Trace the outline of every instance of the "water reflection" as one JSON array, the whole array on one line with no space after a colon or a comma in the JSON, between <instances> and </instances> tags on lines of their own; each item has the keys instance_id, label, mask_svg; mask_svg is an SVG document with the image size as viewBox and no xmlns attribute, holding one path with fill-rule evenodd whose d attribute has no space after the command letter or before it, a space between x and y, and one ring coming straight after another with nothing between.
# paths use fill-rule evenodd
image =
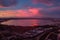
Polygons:
<instances>
[{"instance_id":1,"label":"water reflection","mask_svg":"<svg viewBox=\"0 0 60 40\"><path fill-rule=\"evenodd\" d=\"M2 24L11 25L22 26L32 26L43 25L50 24L54 23L49 20L32 20L28 19L30 20L11 20L4 22L0 23Z\"/></svg>"}]
</instances>

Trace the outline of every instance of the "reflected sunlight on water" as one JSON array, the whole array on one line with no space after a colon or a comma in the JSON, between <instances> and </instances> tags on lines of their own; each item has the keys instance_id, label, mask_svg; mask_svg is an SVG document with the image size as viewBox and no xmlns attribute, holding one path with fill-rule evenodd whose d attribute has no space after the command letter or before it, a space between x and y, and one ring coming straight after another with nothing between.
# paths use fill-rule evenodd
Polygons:
<instances>
[{"instance_id":1,"label":"reflected sunlight on water","mask_svg":"<svg viewBox=\"0 0 60 40\"><path fill-rule=\"evenodd\" d=\"M10 25L21 26L35 26L39 25L40 26L41 25L52 24L54 23L49 20L10 20L8 21L0 23L3 24Z\"/></svg>"}]
</instances>

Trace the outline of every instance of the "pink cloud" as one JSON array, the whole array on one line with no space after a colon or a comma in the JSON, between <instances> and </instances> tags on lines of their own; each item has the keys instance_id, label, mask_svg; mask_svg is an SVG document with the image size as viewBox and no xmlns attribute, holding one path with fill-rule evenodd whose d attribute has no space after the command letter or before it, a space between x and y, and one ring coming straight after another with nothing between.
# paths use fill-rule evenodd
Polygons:
<instances>
[{"instance_id":1,"label":"pink cloud","mask_svg":"<svg viewBox=\"0 0 60 40\"><path fill-rule=\"evenodd\" d=\"M3 8L3 6L0 6L0 8Z\"/></svg>"},{"instance_id":2,"label":"pink cloud","mask_svg":"<svg viewBox=\"0 0 60 40\"><path fill-rule=\"evenodd\" d=\"M29 17L36 16L40 14L40 10L42 9L36 8L30 8L26 10L16 10L17 14L16 12L16 16L21 17L19 16L23 17L21 16L25 17ZM40 16L42 16L41 14Z\"/></svg>"},{"instance_id":3,"label":"pink cloud","mask_svg":"<svg viewBox=\"0 0 60 40\"><path fill-rule=\"evenodd\" d=\"M13 10L8 10L0 11L0 17L33 17L40 15L38 16L42 16L42 13L39 11L43 9L40 8L29 8L27 9L23 10L25 9ZM3 15L4 15L5 16L3 16Z\"/></svg>"}]
</instances>

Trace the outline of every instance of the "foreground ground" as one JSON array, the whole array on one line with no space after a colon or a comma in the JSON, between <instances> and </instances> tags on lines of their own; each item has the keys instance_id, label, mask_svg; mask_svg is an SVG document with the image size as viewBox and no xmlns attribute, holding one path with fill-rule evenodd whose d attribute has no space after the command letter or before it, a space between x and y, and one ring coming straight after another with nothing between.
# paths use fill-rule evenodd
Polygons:
<instances>
[{"instance_id":1,"label":"foreground ground","mask_svg":"<svg viewBox=\"0 0 60 40\"><path fill-rule=\"evenodd\" d=\"M60 29L59 31L60 27L60 26L56 25L47 25L39 26L27 27L18 26L8 25L4 25L0 24L0 40L60 40L59 38L60 38L59 34L60 36Z\"/></svg>"}]
</instances>

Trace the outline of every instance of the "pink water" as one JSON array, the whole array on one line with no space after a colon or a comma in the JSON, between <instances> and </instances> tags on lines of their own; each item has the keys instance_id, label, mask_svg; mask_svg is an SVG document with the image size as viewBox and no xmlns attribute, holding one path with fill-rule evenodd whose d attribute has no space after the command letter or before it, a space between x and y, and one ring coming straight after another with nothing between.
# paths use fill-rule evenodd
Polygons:
<instances>
[{"instance_id":1,"label":"pink water","mask_svg":"<svg viewBox=\"0 0 60 40\"><path fill-rule=\"evenodd\" d=\"M42 25L51 24L55 23L49 20L10 20L8 21L0 23L2 24L11 25L22 26L33 26Z\"/></svg>"}]
</instances>

